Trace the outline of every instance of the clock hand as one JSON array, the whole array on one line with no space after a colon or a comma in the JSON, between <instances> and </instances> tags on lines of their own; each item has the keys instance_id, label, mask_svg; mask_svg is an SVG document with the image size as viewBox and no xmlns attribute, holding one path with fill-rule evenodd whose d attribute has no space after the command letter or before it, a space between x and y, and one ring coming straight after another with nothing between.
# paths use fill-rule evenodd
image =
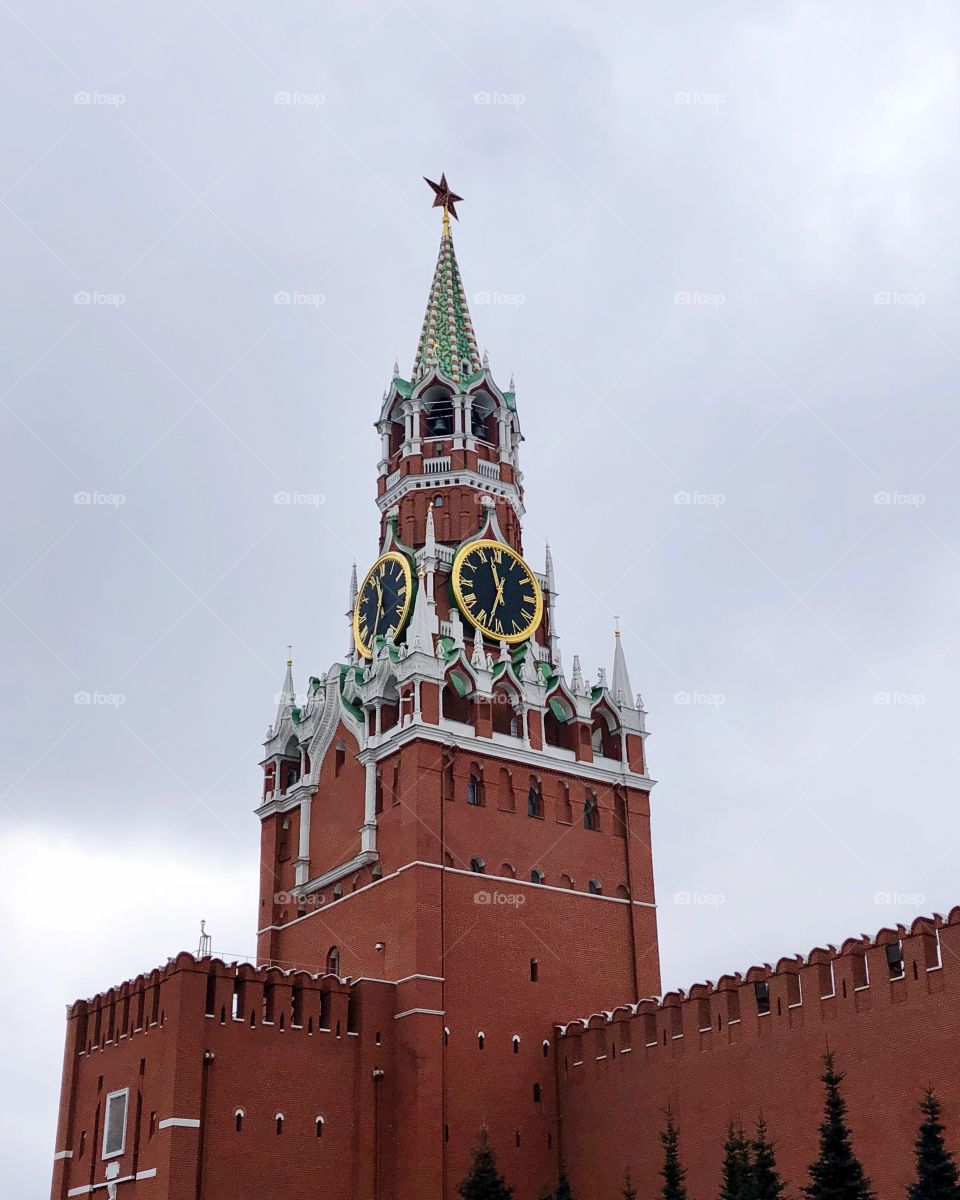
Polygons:
<instances>
[{"instance_id":1,"label":"clock hand","mask_svg":"<svg viewBox=\"0 0 960 1200\"><path fill-rule=\"evenodd\" d=\"M503 597L504 581L499 579L497 586L497 592L491 610L491 616L492 616L497 607L503 603Z\"/></svg>"}]
</instances>

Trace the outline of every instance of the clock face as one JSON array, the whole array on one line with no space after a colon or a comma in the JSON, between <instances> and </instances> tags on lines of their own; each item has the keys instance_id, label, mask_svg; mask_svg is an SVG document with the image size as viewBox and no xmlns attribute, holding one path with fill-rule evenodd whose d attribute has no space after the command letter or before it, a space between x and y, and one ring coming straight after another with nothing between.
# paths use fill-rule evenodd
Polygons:
<instances>
[{"instance_id":1,"label":"clock face","mask_svg":"<svg viewBox=\"0 0 960 1200\"><path fill-rule=\"evenodd\" d=\"M457 552L452 569L452 585L457 605L468 621L485 635L495 640L516 643L528 638L540 624L543 611L543 597L538 583L527 564L512 548L496 541L485 539L468 543Z\"/></svg>"},{"instance_id":2,"label":"clock face","mask_svg":"<svg viewBox=\"0 0 960 1200\"><path fill-rule=\"evenodd\" d=\"M381 556L369 571L358 593L353 616L354 643L360 654L368 659L373 657L376 636L385 637L392 629L395 638L399 636L410 612L413 595L413 578L410 564L406 557L394 550Z\"/></svg>"}]
</instances>

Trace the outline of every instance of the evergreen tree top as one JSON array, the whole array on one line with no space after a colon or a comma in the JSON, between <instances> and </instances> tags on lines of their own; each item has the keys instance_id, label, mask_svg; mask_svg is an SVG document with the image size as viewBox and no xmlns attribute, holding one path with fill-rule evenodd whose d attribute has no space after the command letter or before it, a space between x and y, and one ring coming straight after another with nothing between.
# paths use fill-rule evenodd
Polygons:
<instances>
[{"instance_id":1,"label":"evergreen tree top","mask_svg":"<svg viewBox=\"0 0 960 1200\"><path fill-rule=\"evenodd\" d=\"M824 1072L820 1077L825 1089L823 1119L820 1125L820 1149L818 1159L809 1167L809 1182L803 1191L808 1200L874 1200L872 1189L859 1160L853 1152L851 1133L847 1123L847 1106L840 1089L845 1074L837 1070L832 1052L828 1052L823 1058Z\"/></svg>"},{"instance_id":2,"label":"evergreen tree top","mask_svg":"<svg viewBox=\"0 0 960 1200\"><path fill-rule=\"evenodd\" d=\"M490 1147L486 1130L482 1130L473 1153L473 1160L470 1171L458 1188L459 1195L465 1200L512 1200L513 1189L509 1187L497 1171L494 1153Z\"/></svg>"},{"instance_id":3,"label":"evergreen tree top","mask_svg":"<svg viewBox=\"0 0 960 1200\"><path fill-rule=\"evenodd\" d=\"M777 1170L774 1144L769 1140L766 1122L762 1114L757 1119L755 1134L750 1146L751 1158L750 1200L780 1200L785 1190L785 1186Z\"/></svg>"},{"instance_id":4,"label":"evergreen tree top","mask_svg":"<svg viewBox=\"0 0 960 1200\"><path fill-rule=\"evenodd\" d=\"M666 1111L666 1124L659 1137L664 1153L664 1162L660 1172L664 1182L661 1191L661 1200L687 1200L685 1181L686 1174L679 1157L679 1134L673 1117L672 1110L668 1107Z\"/></svg>"},{"instance_id":5,"label":"evergreen tree top","mask_svg":"<svg viewBox=\"0 0 960 1200\"><path fill-rule=\"evenodd\" d=\"M915 1142L916 1180L908 1186L908 1200L960 1200L960 1184L958 1180L958 1172L953 1153L946 1149L944 1134L945 1128L941 1118L941 1105L932 1088L928 1086L925 1090L919 1105L922 1115Z\"/></svg>"}]
</instances>

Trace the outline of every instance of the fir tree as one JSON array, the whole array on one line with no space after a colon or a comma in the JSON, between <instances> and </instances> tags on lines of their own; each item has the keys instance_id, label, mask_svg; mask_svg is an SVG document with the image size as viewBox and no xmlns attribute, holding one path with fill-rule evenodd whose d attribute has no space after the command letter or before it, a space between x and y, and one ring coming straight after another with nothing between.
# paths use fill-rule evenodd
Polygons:
<instances>
[{"instance_id":1,"label":"fir tree","mask_svg":"<svg viewBox=\"0 0 960 1200\"><path fill-rule=\"evenodd\" d=\"M725 1143L721 1177L720 1200L749 1200L749 1196L751 1169L748 1143L740 1126L735 1127L732 1120L728 1125Z\"/></svg>"},{"instance_id":2,"label":"fir tree","mask_svg":"<svg viewBox=\"0 0 960 1200\"><path fill-rule=\"evenodd\" d=\"M762 1114L757 1119L755 1135L750 1144L751 1157L750 1172L750 1200L780 1200L785 1188L777 1169L773 1143L769 1139L765 1120Z\"/></svg>"},{"instance_id":3,"label":"fir tree","mask_svg":"<svg viewBox=\"0 0 960 1200\"><path fill-rule=\"evenodd\" d=\"M850 1130L847 1123L846 1102L840 1092L840 1085L845 1075L836 1070L832 1051L823 1056L824 1070L821 1079L825 1086L824 1115L820 1127L820 1149L818 1159L809 1167L809 1182L803 1191L808 1200L874 1200L870 1182L852 1148Z\"/></svg>"},{"instance_id":4,"label":"fir tree","mask_svg":"<svg viewBox=\"0 0 960 1200\"><path fill-rule=\"evenodd\" d=\"M927 1086L920 1103L922 1117L915 1143L916 1169L916 1181L908 1186L908 1200L960 1200L960 1184L958 1180L958 1172L953 1153L946 1149L944 1139L944 1126L941 1119L941 1106L931 1086Z\"/></svg>"},{"instance_id":5,"label":"fir tree","mask_svg":"<svg viewBox=\"0 0 960 1200\"><path fill-rule=\"evenodd\" d=\"M561 1168L557 1189L555 1194L553 1200L573 1200L571 1189L564 1169Z\"/></svg>"},{"instance_id":6,"label":"fir tree","mask_svg":"<svg viewBox=\"0 0 960 1200\"><path fill-rule=\"evenodd\" d=\"M485 1129L480 1132L477 1144L473 1152L473 1161L469 1173L459 1185L458 1191L463 1200L511 1200L513 1191L498 1173L493 1152L489 1145L487 1133Z\"/></svg>"},{"instance_id":7,"label":"fir tree","mask_svg":"<svg viewBox=\"0 0 960 1200\"><path fill-rule=\"evenodd\" d=\"M625 1173L624 1184L622 1194L623 1200L637 1200L638 1193L632 1184L631 1176L629 1170Z\"/></svg>"},{"instance_id":8,"label":"fir tree","mask_svg":"<svg viewBox=\"0 0 960 1200\"><path fill-rule=\"evenodd\" d=\"M681 1163L679 1153L679 1134L673 1118L672 1110L668 1107L666 1111L666 1126L659 1136L664 1153L664 1162L660 1172L664 1182L661 1191L661 1200L687 1200L685 1181L686 1172Z\"/></svg>"}]
</instances>

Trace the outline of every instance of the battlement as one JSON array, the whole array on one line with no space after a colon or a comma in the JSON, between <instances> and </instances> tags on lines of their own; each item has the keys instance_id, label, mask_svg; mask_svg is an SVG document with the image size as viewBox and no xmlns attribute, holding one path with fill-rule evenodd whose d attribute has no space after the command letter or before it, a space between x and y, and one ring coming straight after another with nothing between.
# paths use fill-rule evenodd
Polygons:
<instances>
[{"instance_id":1,"label":"battlement","mask_svg":"<svg viewBox=\"0 0 960 1200\"><path fill-rule=\"evenodd\" d=\"M75 1022L76 1053L87 1054L156 1028L163 1029L174 1015L178 1019L202 1016L223 1024L273 1025L282 1030L306 1029L310 1032L359 1035L363 991L395 987L383 981L351 980L332 973L313 973L298 969L284 970L278 966L258 967L246 962L228 962L213 956L197 958L185 950L169 960L167 964L86 999L77 999L67 1010L68 1021ZM192 986L183 990L184 976L189 977Z\"/></svg>"},{"instance_id":2,"label":"battlement","mask_svg":"<svg viewBox=\"0 0 960 1200\"><path fill-rule=\"evenodd\" d=\"M903 925L881 928L873 938L865 934L847 939L839 946L814 947L806 956L782 957L774 967L767 963L709 981L586 1016L557 1026L559 1038L576 1042L584 1033L619 1026L621 1049L664 1046L683 1038L698 1039L701 1051L723 1042L746 1040L745 1030L751 1019L755 1038L763 1036L758 1027L767 1016L781 1024L802 1026L812 1012L814 1020L828 1016L829 1005L852 999L857 1012L902 1001L920 989L929 994L942 991L941 973L945 954L960 955L960 906L956 906L945 919L939 914L914 919L909 929ZM583 1055L574 1051L573 1066L582 1065ZM716 1042L716 1034L728 1037Z\"/></svg>"}]
</instances>

